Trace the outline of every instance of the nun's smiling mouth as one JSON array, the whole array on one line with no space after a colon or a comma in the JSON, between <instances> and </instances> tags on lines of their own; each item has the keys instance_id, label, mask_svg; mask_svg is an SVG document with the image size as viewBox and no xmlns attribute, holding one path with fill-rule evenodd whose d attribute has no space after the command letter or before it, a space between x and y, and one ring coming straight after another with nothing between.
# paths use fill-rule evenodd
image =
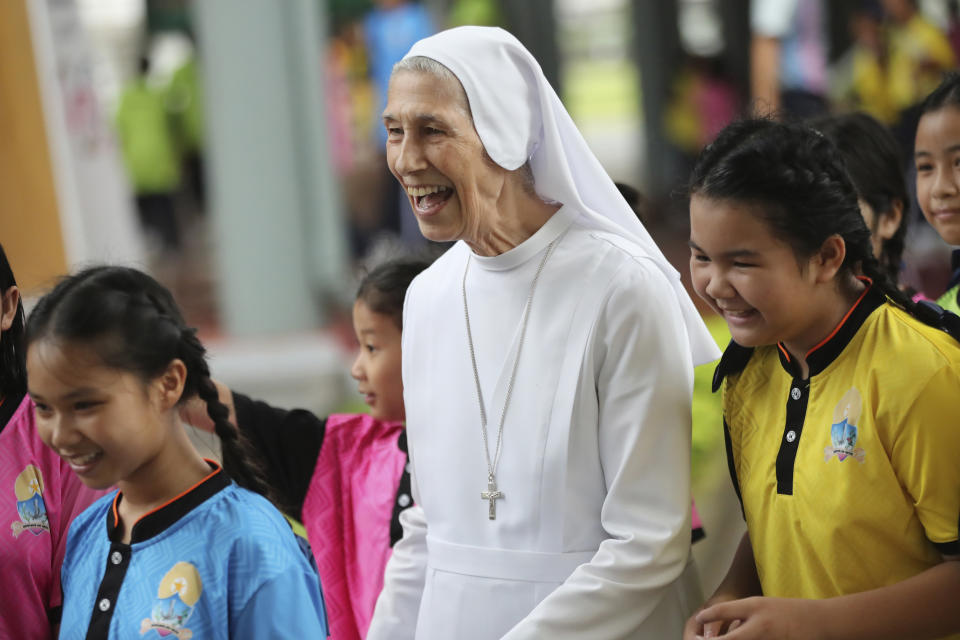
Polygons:
<instances>
[{"instance_id":1,"label":"nun's smiling mouth","mask_svg":"<svg viewBox=\"0 0 960 640\"><path fill-rule=\"evenodd\" d=\"M435 214L441 209L454 194L454 189L445 185L417 185L413 186L406 186L406 192L413 199L415 208L418 214L426 216Z\"/></svg>"}]
</instances>

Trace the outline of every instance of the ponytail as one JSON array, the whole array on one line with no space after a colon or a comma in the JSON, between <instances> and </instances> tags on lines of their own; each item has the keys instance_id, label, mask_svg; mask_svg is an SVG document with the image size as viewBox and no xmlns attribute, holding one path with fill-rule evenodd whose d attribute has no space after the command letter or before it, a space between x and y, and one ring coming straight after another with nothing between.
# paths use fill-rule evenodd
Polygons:
<instances>
[{"instance_id":1,"label":"ponytail","mask_svg":"<svg viewBox=\"0 0 960 640\"><path fill-rule=\"evenodd\" d=\"M173 360L179 358L185 365L187 372L181 403L195 396L203 399L221 442L224 471L240 486L272 499L272 493L264 477L259 457L251 445L227 419L228 410L220 401L206 361L206 350L196 335L196 330L187 326L170 292L149 276L137 270L123 267L94 267L64 278L36 304L27 324L26 346L47 337L88 345L106 366L136 374L144 381L153 380L165 370Z\"/></svg>"}]
</instances>

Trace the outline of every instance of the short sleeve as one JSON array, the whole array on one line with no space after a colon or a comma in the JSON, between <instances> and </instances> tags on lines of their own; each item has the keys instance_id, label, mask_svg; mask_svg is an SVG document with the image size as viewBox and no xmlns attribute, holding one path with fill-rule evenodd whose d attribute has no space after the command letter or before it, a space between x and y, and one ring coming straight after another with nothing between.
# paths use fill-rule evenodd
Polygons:
<instances>
[{"instance_id":1,"label":"short sleeve","mask_svg":"<svg viewBox=\"0 0 960 640\"><path fill-rule=\"evenodd\" d=\"M282 503L282 508L298 520L302 520L302 507L310 486L324 438L326 421L309 411L302 409L286 410L277 408L233 391L233 399L239 428L259 452L266 466L267 477Z\"/></svg>"},{"instance_id":2,"label":"short sleeve","mask_svg":"<svg viewBox=\"0 0 960 640\"><path fill-rule=\"evenodd\" d=\"M958 428L956 407L960 401L960 361L943 367L928 380L904 414L901 429L893 443L891 454L891 461L902 485L913 502L916 513L924 528L927 538L945 555L960 555L960 454L960 428Z\"/></svg>"},{"instance_id":3,"label":"short sleeve","mask_svg":"<svg viewBox=\"0 0 960 640\"><path fill-rule=\"evenodd\" d=\"M268 638L290 637L291 630L296 630L298 637L320 639L327 638L329 634L324 604L316 574L309 571L289 571L264 582L252 595L240 612L231 631L230 637L238 640L242 639L257 640Z\"/></svg>"}]
</instances>

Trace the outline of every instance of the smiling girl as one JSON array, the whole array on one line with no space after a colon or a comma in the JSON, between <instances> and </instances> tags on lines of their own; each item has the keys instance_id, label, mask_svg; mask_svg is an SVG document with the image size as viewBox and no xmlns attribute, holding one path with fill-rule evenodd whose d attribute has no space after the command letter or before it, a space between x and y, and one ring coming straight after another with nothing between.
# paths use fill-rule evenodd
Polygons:
<instances>
[{"instance_id":1,"label":"smiling girl","mask_svg":"<svg viewBox=\"0 0 960 640\"><path fill-rule=\"evenodd\" d=\"M937 302L944 308L960 315L960 73L953 72L946 75L944 81L925 100L921 106L921 115L916 134L915 151L917 199L924 216L945 242L953 246L952 263L953 271L946 291Z\"/></svg>"},{"instance_id":2,"label":"smiling girl","mask_svg":"<svg viewBox=\"0 0 960 640\"><path fill-rule=\"evenodd\" d=\"M97 267L66 278L40 300L29 319L26 339L29 392L36 406L36 428L42 440L67 463L90 489L117 487L78 516L69 530L62 573L64 598L61 638L137 637L155 631L162 636L210 638L325 637L327 631L318 579L282 516L261 494L267 491L235 430L226 423L226 409L218 402L204 356L206 350L183 320L169 292L144 273L121 267ZM178 420L178 406L195 395L204 399L223 444L224 467L200 457Z\"/></svg>"},{"instance_id":3,"label":"smiling girl","mask_svg":"<svg viewBox=\"0 0 960 640\"><path fill-rule=\"evenodd\" d=\"M413 504L407 461L401 358L402 308L408 285L430 262L414 259L396 259L377 266L362 279L353 308L353 325L360 348L350 371L369 408L369 414L336 414L321 418L306 410L282 410L235 392L218 382L219 395L241 430L264 456L265 476L292 519L303 522L317 562L329 614L331 635L339 640L364 638L383 582L384 569L395 542L402 536L401 513ZM209 419L192 411L185 418L199 428L213 429Z\"/></svg>"},{"instance_id":4,"label":"smiling girl","mask_svg":"<svg viewBox=\"0 0 960 640\"><path fill-rule=\"evenodd\" d=\"M915 318L918 309L890 282L871 251L870 233L858 208L857 195L838 152L827 139L810 128L751 119L731 125L702 153L691 179L691 272L695 289L727 322L733 338L717 369L714 386L723 385L723 415L731 474L748 527L728 574L704 608L689 620L684 638L725 636L733 640L753 638L957 638L960 629L955 595L960 591L960 464L960 431L951 417L960 393L960 346L952 336Z\"/></svg>"}]
</instances>

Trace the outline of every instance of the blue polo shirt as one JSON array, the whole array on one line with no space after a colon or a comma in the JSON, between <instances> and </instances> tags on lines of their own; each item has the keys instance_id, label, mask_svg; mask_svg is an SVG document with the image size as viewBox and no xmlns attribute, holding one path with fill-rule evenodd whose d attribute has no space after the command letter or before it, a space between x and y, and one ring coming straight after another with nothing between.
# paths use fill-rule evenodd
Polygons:
<instances>
[{"instance_id":1,"label":"blue polo shirt","mask_svg":"<svg viewBox=\"0 0 960 640\"><path fill-rule=\"evenodd\" d=\"M218 466L189 491L138 520L134 525L130 544L122 544L117 526L117 507L123 496L116 491L103 497L78 516L70 528L62 571L64 596L60 638L214 639L295 637L324 638L328 635L324 606L318 576L304 555L283 516L263 497L235 485Z\"/></svg>"}]
</instances>

